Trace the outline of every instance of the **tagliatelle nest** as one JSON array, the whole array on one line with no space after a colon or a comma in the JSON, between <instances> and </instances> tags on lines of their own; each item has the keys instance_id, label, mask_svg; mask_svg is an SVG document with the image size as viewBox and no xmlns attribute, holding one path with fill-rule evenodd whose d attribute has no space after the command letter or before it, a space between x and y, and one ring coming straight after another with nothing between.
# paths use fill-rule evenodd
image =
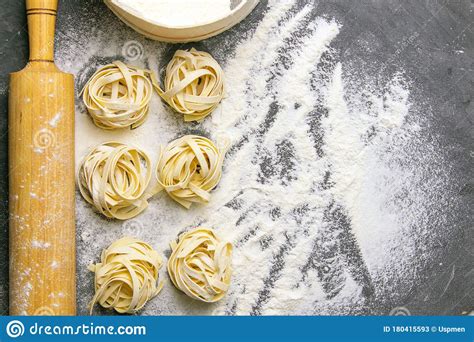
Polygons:
<instances>
[{"instance_id":1,"label":"tagliatelle nest","mask_svg":"<svg viewBox=\"0 0 474 342\"><path fill-rule=\"evenodd\" d=\"M103 251L101 257L101 262L94 265L90 265L89 269L95 273L95 286L96 292L90 304L90 311L91 313L96 302L105 308L111 308L120 313L134 313L143 308L146 303L161 291L163 284L158 284L159 271L162 266L162 258L149 244L130 237L125 237L116 241Z\"/></svg>"},{"instance_id":2,"label":"tagliatelle nest","mask_svg":"<svg viewBox=\"0 0 474 342\"><path fill-rule=\"evenodd\" d=\"M116 61L111 64L105 66L96 71L84 87L83 91L83 100L85 105L95 124L99 127L105 129L116 129L129 127L134 128L139 127L146 119L153 90L153 85L148 77L149 71L126 65L122 62Z\"/></svg>"},{"instance_id":3,"label":"tagliatelle nest","mask_svg":"<svg viewBox=\"0 0 474 342\"><path fill-rule=\"evenodd\" d=\"M163 188L175 201L188 208L194 203L207 203L210 199L210 191L216 187L221 178L223 161L225 153L224 150L217 148L212 141L204 137L193 135L188 135L171 142L162 152L156 170L156 175L159 186Z\"/></svg>"},{"instance_id":4,"label":"tagliatelle nest","mask_svg":"<svg viewBox=\"0 0 474 342\"><path fill-rule=\"evenodd\" d=\"M145 191L151 179L151 162L147 154L139 149L116 142L107 142L96 147L81 161L77 178L78 187L83 198L108 218L115 218L123 220L134 217L143 211L148 205Z\"/></svg>"},{"instance_id":5,"label":"tagliatelle nest","mask_svg":"<svg viewBox=\"0 0 474 342\"><path fill-rule=\"evenodd\" d=\"M184 115L185 121L201 121L215 109L222 99L224 94L223 71L217 62L209 53L198 51L193 48L189 51L181 50L177 50L166 68L166 73L164 83L164 91L154 83L160 96L175 110Z\"/></svg>"},{"instance_id":6,"label":"tagliatelle nest","mask_svg":"<svg viewBox=\"0 0 474 342\"><path fill-rule=\"evenodd\" d=\"M231 266L232 250L232 246L230 242L223 242L217 237L212 229L200 227L179 236L179 241L171 243L172 252L167 265L169 275L174 285L180 290L192 298L206 302L215 302L221 299L226 293L230 285L232 271Z\"/></svg>"}]
</instances>

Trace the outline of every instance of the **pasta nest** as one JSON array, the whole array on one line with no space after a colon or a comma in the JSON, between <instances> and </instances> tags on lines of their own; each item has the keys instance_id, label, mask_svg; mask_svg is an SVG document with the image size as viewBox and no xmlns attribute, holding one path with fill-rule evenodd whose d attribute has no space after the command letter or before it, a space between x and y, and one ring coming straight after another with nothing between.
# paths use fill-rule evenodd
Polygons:
<instances>
[{"instance_id":1,"label":"pasta nest","mask_svg":"<svg viewBox=\"0 0 474 342\"><path fill-rule=\"evenodd\" d=\"M176 202L189 209L192 203L206 203L211 199L210 191L216 187L221 178L223 161L225 153L222 149L218 149L210 139L194 135L188 135L173 141L161 152L159 161L156 170L156 176L158 183L158 187L165 190Z\"/></svg>"},{"instance_id":2,"label":"pasta nest","mask_svg":"<svg viewBox=\"0 0 474 342\"><path fill-rule=\"evenodd\" d=\"M232 246L230 242L223 242L217 237L212 229L200 227L179 236L179 241L171 243L172 252L167 265L169 275L174 285L180 290L192 298L206 302L215 302L221 299L227 291L230 285L232 271L231 266L232 250Z\"/></svg>"},{"instance_id":3,"label":"pasta nest","mask_svg":"<svg viewBox=\"0 0 474 342\"><path fill-rule=\"evenodd\" d=\"M153 85L148 77L149 71L126 65L122 62L116 61L97 70L87 83L82 91L84 103L95 124L102 129L116 129L130 127L133 129L142 125L146 118L149 110L149 104L153 90Z\"/></svg>"},{"instance_id":4,"label":"pasta nest","mask_svg":"<svg viewBox=\"0 0 474 342\"><path fill-rule=\"evenodd\" d=\"M160 292L163 286L162 282L158 284L159 271L163 263L162 258L149 244L127 236L116 241L101 253L101 262L94 265L90 265L89 269L95 273L95 294L90 304L90 312L92 313L94 305L98 303L105 308L112 308L119 313L134 313L143 308L146 303Z\"/></svg>"},{"instance_id":5,"label":"pasta nest","mask_svg":"<svg viewBox=\"0 0 474 342\"><path fill-rule=\"evenodd\" d=\"M80 192L84 199L93 206L106 217L124 220L134 217L143 211L148 205L145 190L150 182L152 169L150 160L146 153L139 149L116 142L108 142L97 146L82 160L77 177L77 181Z\"/></svg>"},{"instance_id":6,"label":"pasta nest","mask_svg":"<svg viewBox=\"0 0 474 342\"><path fill-rule=\"evenodd\" d=\"M176 111L184 115L184 121L201 121L215 109L222 99L224 95L223 71L218 63L209 53L198 51L193 48L189 51L181 50L177 50L167 66L163 90L153 82L157 89L158 94Z\"/></svg>"}]
</instances>

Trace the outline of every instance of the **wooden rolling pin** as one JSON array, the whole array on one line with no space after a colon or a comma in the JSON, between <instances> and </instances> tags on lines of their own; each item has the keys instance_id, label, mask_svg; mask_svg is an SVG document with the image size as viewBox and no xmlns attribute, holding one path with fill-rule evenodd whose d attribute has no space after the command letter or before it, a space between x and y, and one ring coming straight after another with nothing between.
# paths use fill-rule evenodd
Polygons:
<instances>
[{"instance_id":1,"label":"wooden rolling pin","mask_svg":"<svg viewBox=\"0 0 474 342\"><path fill-rule=\"evenodd\" d=\"M57 0L26 0L30 54L29 62L23 70L11 74L9 101L9 142L10 276L10 315L72 315L76 314L75 277L74 129L74 80L72 75L61 72L54 64L54 40Z\"/></svg>"}]
</instances>

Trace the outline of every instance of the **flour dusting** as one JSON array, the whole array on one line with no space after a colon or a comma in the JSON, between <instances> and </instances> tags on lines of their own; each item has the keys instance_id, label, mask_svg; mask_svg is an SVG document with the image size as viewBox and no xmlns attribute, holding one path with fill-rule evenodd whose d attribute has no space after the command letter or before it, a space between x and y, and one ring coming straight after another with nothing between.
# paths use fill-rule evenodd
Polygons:
<instances>
[{"instance_id":1,"label":"flour dusting","mask_svg":"<svg viewBox=\"0 0 474 342\"><path fill-rule=\"evenodd\" d=\"M229 14L231 9L231 0L116 0L115 3L142 18L146 19L147 21L170 27L186 27L194 25L199 25L209 23L223 18Z\"/></svg>"},{"instance_id":2,"label":"flour dusting","mask_svg":"<svg viewBox=\"0 0 474 342\"><path fill-rule=\"evenodd\" d=\"M209 50L223 66L227 87L226 97L214 113L201 124L186 124L154 95L147 121L135 130L105 131L95 127L78 96L76 111L76 161L80 160L95 144L112 140L133 144L145 150L156 164L160 145L190 132L206 135L214 139L225 135L232 143L224 163L223 177L209 204L186 210L162 193L151 199L149 208L141 215L127 222L112 221L102 218L78 194L77 199L79 312L84 313L93 293L93 276L86 268L89 263L97 261L102 250L115 240L125 235L133 235L148 242L167 258L170 254L169 243L182 231L201 225L210 227L234 244L233 281L228 296L212 305L195 302L176 290L166 275L164 290L147 305L142 314L252 314L348 314L379 313L377 307L403 306L402 297L419 282L417 270L430 262L430 246L446 220L446 213L450 206L449 169L441 152L433 142L437 138L427 134L427 121L413 93L410 79L402 69L379 80L376 75L364 78L363 86L353 83L354 66L341 58L335 44L341 31L351 27L344 27L344 19L315 17L312 6L298 6L296 1L270 1L256 27L245 36L232 36L232 53ZM166 65L170 46L143 39L123 26L102 31L88 32L88 25L76 27L76 33L57 52L57 60L62 69L76 74L78 86L82 86L97 68L116 59L160 72ZM141 58L132 62L121 54L122 47L131 40L141 49ZM433 168L441 171L427 177ZM117 22L110 19L104 27Z\"/></svg>"}]
</instances>

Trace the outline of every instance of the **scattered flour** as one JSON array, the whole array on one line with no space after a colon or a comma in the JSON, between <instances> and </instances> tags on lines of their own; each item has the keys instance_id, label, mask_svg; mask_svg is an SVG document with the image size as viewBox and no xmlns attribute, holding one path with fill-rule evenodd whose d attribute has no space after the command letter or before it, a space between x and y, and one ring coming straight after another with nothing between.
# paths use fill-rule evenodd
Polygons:
<instances>
[{"instance_id":1,"label":"scattered flour","mask_svg":"<svg viewBox=\"0 0 474 342\"><path fill-rule=\"evenodd\" d=\"M49 125L54 128L57 127L58 124L61 118L62 114L60 111L59 113L58 113L49 121Z\"/></svg>"},{"instance_id":2,"label":"scattered flour","mask_svg":"<svg viewBox=\"0 0 474 342\"><path fill-rule=\"evenodd\" d=\"M43 249L47 249L47 248L51 247L51 243L43 241L33 240L31 243L33 248Z\"/></svg>"},{"instance_id":3,"label":"scattered flour","mask_svg":"<svg viewBox=\"0 0 474 342\"><path fill-rule=\"evenodd\" d=\"M216 138L225 134L233 143L226 157L222 179L209 204L185 210L164 194L157 195L143 214L128 222L109 221L99 215L77 195L79 312L84 313L93 292L93 277L85 267L98 258L102 249L124 235L134 235L147 241L168 258L170 252L168 244L182 231L200 225L212 227L235 245L233 283L228 295L219 303L207 305L191 300L175 289L166 276L164 289L157 298L148 304L142 314L336 314L377 313L378 308L396 304L418 280L416 270L428 262L431 240L425 238L443 224L449 195L431 196L433 192L447 191L448 173L440 173L428 180L426 176L434 166L439 167L444 163L443 157L423 134L426 124L411 96L411 86L403 72L390 75L384 85L373 75L363 87L351 85L351 74L332 46L345 23L315 16L312 6L298 6L296 1L269 1L258 27L246 36L236 38L235 47L229 55L210 50L223 65L227 84L227 95L217 110L201 124L184 124L180 116L172 112L154 95L147 123L135 130L105 131L95 127L78 96L76 112L76 162L95 145L112 139L134 144L146 150L156 163L160 145L189 132L195 132ZM76 33L58 48L57 60L62 69L75 74L80 87L96 68L117 58L130 62L129 57L120 55L123 45L133 41L140 50L141 58L131 63L157 71L165 68L168 45L142 39L130 30L85 31L92 25L75 26Z\"/></svg>"}]
</instances>

